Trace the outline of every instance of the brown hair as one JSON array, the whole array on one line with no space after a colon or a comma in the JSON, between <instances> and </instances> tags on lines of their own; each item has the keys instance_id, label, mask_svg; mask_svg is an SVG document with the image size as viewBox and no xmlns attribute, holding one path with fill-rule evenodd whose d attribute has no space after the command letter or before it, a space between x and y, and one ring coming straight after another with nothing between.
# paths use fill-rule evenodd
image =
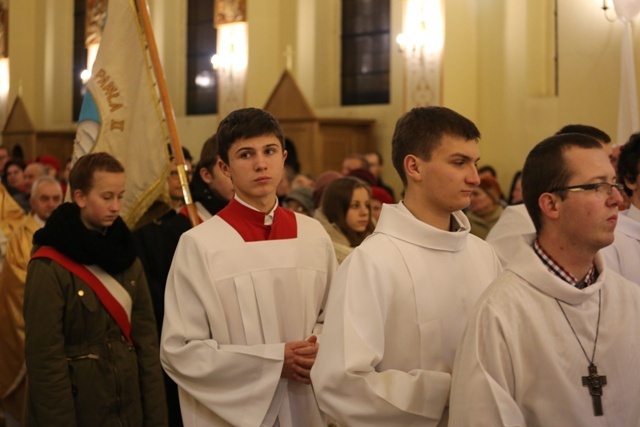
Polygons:
<instances>
[{"instance_id":1,"label":"brown hair","mask_svg":"<svg viewBox=\"0 0 640 427\"><path fill-rule=\"evenodd\" d=\"M202 168L204 168L210 171L217 162L218 158L218 144L216 134L212 134L203 144L201 149L199 161L196 167L197 172Z\"/></svg>"},{"instance_id":2,"label":"brown hair","mask_svg":"<svg viewBox=\"0 0 640 427\"><path fill-rule=\"evenodd\" d=\"M346 214L349 209L354 191L358 188L365 188L371 198L371 190L368 184L358 178L352 177L345 177L335 179L328 184L322 195L321 207L323 213L330 223L336 224L349 241L352 248L356 247L369 235L373 232L374 226L372 221L371 210L369 206L369 223L365 231L358 233L347 226L346 221Z\"/></svg>"},{"instance_id":3,"label":"brown hair","mask_svg":"<svg viewBox=\"0 0 640 427\"><path fill-rule=\"evenodd\" d=\"M538 201L541 195L566 186L574 172L568 167L564 152L573 147L588 149L603 149L599 141L585 134L569 133L555 135L544 140L536 145L527 156L522 174L523 201L538 233L542 227L542 216ZM566 191L556 192L562 200L567 197Z\"/></svg>"},{"instance_id":4,"label":"brown hair","mask_svg":"<svg viewBox=\"0 0 640 427\"><path fill-rule=\"evenodd\" d=\"M392 162L404 185L408 185L404 169L404 160L407 155L414 155L426 161L430 159L431 153L441 142L443 136L448 135L476 141L480 138L480 133L473 122L453 110L443 107L430 106L415 108L406 113L397 121L392 140Z\"/></svg>"},{"instance_id":5,"label":"brown hair","mask_svg":"<svg viewBox=\"0 0 640 427\"><path fill-rule=\"evenodd\" d=\"M587 135L592 137L607 144L611 142L611 138L607 133L600 129L589 125L577 124L570 124L563 127L555 133L557 135L571 133L578 133Z\"/></svg>"},{"instance_id":6,"label":"brown hair","mask_svg":"<svg viewBox=\"0 0 640 427\"><path fill-rule=\"evenodd\" d=\"M630 136L628 141L621 147L619 156L617 173L619 182L622 182L625 186L625 192L630 198L634 192L627 186L626 181L635 182L640 172L639 168L640 162L640 133L635 133Z\"/></svg>"},{"instance_id":7,"label":"brown hair","mask_svg":"<svg viewBox=\"0 0 640 427\"><path fill-rule=\"evenodd\" d=\"M266 135L273 135L280 141L283 151L286 149L284 135L282 130L276 119L269 113L261 109L255 108L244 108L232 112L223 119L220 123L217 130L218 154L220 158L225 164L229 164L228 152L234 142L243 139L251 138Z\"/></svg>"},{"instance_id":8,"label":"brown hair","mask_svg":"<svg viewBox=\"0 0 640 427\"><path fill-rule=\"evenodd\" d=\"M124 168L120 162L114 157L107 153L103 152L98 152L85 155L79 158L73 166L69 175L69 184L72 193L76 190L80 190L83 194L88 194L93 187L93 183L94 173L98 171L113 173L124 173Z\"/></svg>"}]
</instances>

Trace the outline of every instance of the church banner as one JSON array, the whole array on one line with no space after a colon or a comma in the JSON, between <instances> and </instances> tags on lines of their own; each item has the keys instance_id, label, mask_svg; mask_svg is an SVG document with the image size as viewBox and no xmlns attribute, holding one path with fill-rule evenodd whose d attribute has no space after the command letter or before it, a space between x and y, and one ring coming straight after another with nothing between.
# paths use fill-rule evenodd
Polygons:
<instances>
[{"instance_id":1,"label":"church banner","mask_svg":"<svg viewBox=\"0 0 640 427\"><path fill-rule=\"evenodd\" d=\"M73 161L86 154L94 152L108 152L119 160L125 167L126 185L121 215L130 228L157 198L164 193L169 166L167 145L170 139L148 49L148 45L135 0L109 0L106 22L91 76L86 86L86 92L80 114L73 156Z\"/></svg>"}]
</instances>

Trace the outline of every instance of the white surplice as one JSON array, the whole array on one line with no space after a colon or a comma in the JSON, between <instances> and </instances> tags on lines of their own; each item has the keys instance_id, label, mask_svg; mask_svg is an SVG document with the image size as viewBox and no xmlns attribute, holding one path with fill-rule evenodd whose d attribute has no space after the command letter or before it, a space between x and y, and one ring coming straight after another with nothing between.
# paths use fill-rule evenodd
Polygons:
<instances>
[{"instance_id":1,"label":"white surplice","mask_svg":"<svg viewBox=\"0 0 640 427\"><path fill-rule=\"evenodd\" d=\"M490 245L469 233L469 223L462 211L452 214L463 229L457 232L442 231L419 221L402 204L384 205L374 234L366 239L341 265L332 284L320 350L312 372L312 378L320 408L343 426L427 426L446 425L451 373L457 342L462 333L470 310L481 293L502 269L498 259Z\"/></svg>"},{"instance_id":2,"label":"white surplice","mask_svg":"<svg viewBox=\"0 0 640 427\"><path fill-rule=\"evenodd\" d=\"M603 249L602 252L606 261L606 265L626 278L640 285L640 210L632 205L629 209L619 213L617 226L615 232L615 239L613 244Z\"/></svg>"},{"instance_id":3,"label":"white surplice","mask_svg":"<svg viewBox=\"0 0 640 427\"><path fill-rule=\"evenodd\" d=\"M529 235L523 242L513 260L479 300L459 347L454 368L449 423L456 426L526 426L530 427L585 426L640 427L640 365L637 358L640 353L640 292L637 286L606 267L600 254L596 256L596 266L600 273L595 283L581 290L560 279L546 268L530 246L535 235ZM583 377L587 376L589 363L556 300L561 301L562 306L589 358L592 356L598 320L600 292L601 296L601 317L594 361L599 374L607 377L602 396L603 416L594 416L593 402L588 388L583 385Z\"/></svg>"},{"instance_id":4,"label":"white surplice","mask_svg":"<svg viewBox=\"0 0 640 427\"><path fill-rule=\"evenodd\" d=\"M182 415L186 426L272 426L277 422L280 427L315 426L326 425L315 401L311 386L280 378L284 357L284 342L307 339L316 327L336 264L332 243L324 230L316 220L296 214L298 238L292 239L246 242L227 222L216 216L182 235L173 260L167 283L165 298L165 313L161 344L161 360L166 371L179 386Z\"/></svg>"},{"instance_id":5,"label":"white surplice","mask_svg":"<svg viewBox=\"0 0 640 427\"><path fill-rule=\"evenodd\" d=\"M522 241L523 236L535 232L535 227L530 217L524 204L507 206L500 217L498 221L490 231L485 240L493 246L503 266L506 266L511 260L517 248Z\"/></svg>"}]
</instances>

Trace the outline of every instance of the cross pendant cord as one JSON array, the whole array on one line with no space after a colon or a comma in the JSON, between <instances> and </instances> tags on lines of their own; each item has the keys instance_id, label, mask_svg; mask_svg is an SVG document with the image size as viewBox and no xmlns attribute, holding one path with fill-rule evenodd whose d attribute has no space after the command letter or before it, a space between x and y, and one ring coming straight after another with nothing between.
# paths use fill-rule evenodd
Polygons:
<instances>
[{"instance_id":1,"label":"cross pendant cord","mask_svg":"<svg viewBox=\"0 0 640 427\"><path fill-rule=\"evenodd\" d=\"M598 315L592 356L589 358L587 353L560 302L556 297L556 301L580 346L589 364L588 370L590 375L582 378L583 386L587 386L592 397L595 417L603 415L603 411L601 399L602 393L603 395L602 387L607 384L606 377L598 375L597 368L594 362L599 333L601 310L601 288L599 291L599 296Z\"/></svg>"}]
</instances>

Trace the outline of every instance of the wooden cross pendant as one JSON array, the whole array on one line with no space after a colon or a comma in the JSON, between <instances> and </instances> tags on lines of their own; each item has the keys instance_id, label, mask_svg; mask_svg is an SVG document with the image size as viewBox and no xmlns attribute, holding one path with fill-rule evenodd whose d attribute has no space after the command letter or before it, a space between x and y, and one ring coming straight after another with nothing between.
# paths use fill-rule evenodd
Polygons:
<instances>
[{"instance_id":1,"label":"wooden cross pendant","mask_svg":"<svg viewBox=\"0 0 640 427\"><path fill-rule=\"evenodd\" d=\"M589 376L582 376L582 385L588 387L592 398L594 411L594 416L603 416L603 411L601 396L603 395L603 391L602 387L607 384L606 376L599 375L597 371L597 366L592 363L588 366Z\"/></svg>"}]
</instances>

